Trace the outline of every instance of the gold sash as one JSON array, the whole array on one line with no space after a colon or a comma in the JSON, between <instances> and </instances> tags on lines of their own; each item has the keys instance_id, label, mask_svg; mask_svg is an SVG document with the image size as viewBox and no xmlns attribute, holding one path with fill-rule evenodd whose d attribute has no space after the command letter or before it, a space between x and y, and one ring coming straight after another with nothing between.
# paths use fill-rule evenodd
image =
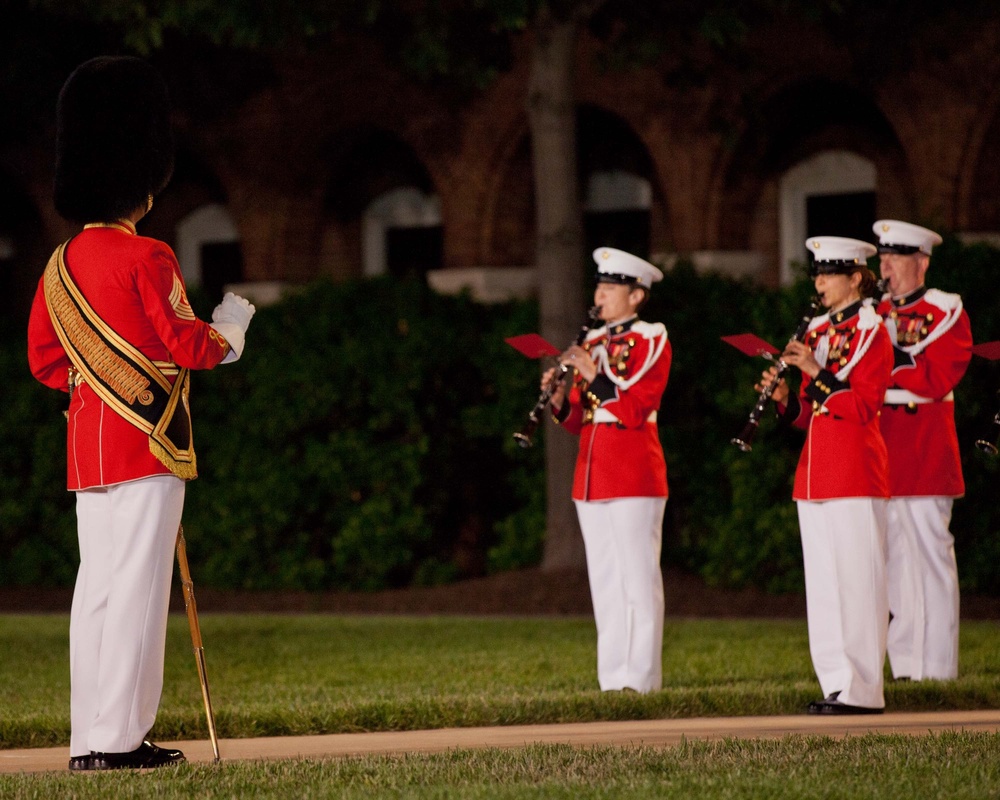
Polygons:
<instances>
[{"instance_id":1,"label":"gold sash","mask_svg":"<svg viewBox=\"0 0 1000 800\"><path fill-rule=\"evenodd\" d=\"M65 264L64 255L66 243L62 243L50 258L43 277L46 304L57 335L73 366L100 398L120 416L148 435L150 452L175 475L185 480L195 479L197 473L188 400L190 377L188 368L180 368L172 384L157 365L108 326L95 312L74 282Z\"/></svg>"}]
</instances>

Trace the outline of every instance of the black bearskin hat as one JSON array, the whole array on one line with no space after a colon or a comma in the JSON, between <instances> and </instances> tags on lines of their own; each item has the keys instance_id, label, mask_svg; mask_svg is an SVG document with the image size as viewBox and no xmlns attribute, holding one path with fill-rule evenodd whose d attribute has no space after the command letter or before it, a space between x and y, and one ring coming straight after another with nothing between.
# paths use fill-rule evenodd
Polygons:
<instances>
[{"instance_id":1,"label":"black bearskin hat","mask_svg":"<svg viewBox=\"0 0 1000 800\"><path fill-rule=\"evenodd\" d=\"M68 220L79 222L112 221L126 217L163 189L172 175L174 164L173 139L170 124L170 108L165 84L158 72L145 61L132 57L98 57L83 63L70 76L62 88L57 102L57 153L55 169L54 204L59 214Z\"/></svg>"}]
</instances>

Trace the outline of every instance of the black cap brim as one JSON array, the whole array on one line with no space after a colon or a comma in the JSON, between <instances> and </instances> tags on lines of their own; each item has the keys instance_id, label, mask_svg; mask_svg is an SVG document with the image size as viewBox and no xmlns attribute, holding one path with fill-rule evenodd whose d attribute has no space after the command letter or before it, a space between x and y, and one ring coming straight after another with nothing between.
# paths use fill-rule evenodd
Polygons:
<instances>
[{"instance_id":1,"label":"black cap brim","mask_svg":"<svg viewBox=\"0 0 1000 800\"><path fill-rule=\"evenodd\" d=\"M810 264L809 271L809 277L815 277L820 274L829 275L838 274L845 275L849 275L867 266L866 262L860 262L852 260L841 260L839 261L814 261Z\"/></svg>"},{"instance_id":2,"label":"black cap brim","mask_svg":"<svg viewBox=\"0 0 1000 800\"><path fill-rule=\"evenodd\" d=\"M911 255L920 252L922 252L918 246L898 244L887 243L877 245L877 250L878 254L888 254Z\"/></svg>"},{"instance_id":3,"label":"black cap brim","mask_svg":"<svg viewBox=\"0 0 1000 800\"><path fill-rule=\"evenodd\" d=\"M643 286L635 276L618 273L597 272L595 279L595 283L609 283L623 285Z\"/></svg>"}]
</instances>

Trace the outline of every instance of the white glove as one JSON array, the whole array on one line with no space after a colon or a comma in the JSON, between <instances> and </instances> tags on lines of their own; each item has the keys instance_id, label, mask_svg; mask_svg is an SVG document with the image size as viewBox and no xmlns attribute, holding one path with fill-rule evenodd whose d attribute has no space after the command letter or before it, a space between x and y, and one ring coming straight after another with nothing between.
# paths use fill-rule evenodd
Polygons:
<instances>
[{"instance_id":1,"label":"white glove","mask_svg":"<svg viewBox=\"0 0 1000 800\"><path fill-rule=\"evenodd\" d=\"M242 354L245 343L245 333L254 314L256 309L249 301L228 291L224 296L222 302L213 310L211 327L218 331L226 340L229 344L231 349L221 363L230 363L239 359Z\"/></svg>"},{"instance_id":2,"label":"white glove","mask_svg":"<svg viewBox=\"0 0 1000 800\"><path fill-rule=\"evenodd\" d=\"M222 301L213 311L212 316L213 322L230 322L238 325L245 334L256 308L247 300L228 291L224 296Z\"/></svg>"}]
</instances>

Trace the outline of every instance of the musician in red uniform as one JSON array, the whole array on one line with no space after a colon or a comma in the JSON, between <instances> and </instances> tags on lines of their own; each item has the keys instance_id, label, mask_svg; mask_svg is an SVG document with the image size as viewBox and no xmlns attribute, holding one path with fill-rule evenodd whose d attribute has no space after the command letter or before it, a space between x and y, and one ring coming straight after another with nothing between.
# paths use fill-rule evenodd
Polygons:
<instances>
[{"instance_id":1,"label":"musician in red uniform","mask_svg":"<svg viewBox=\"0 0 1000 800\"><path fill-rule=\"evenodd\" d=\"M156 71L138 58L95 58L78 67L63 86L57 106L57 154L54 200L58 212L84 229L55 251L40 281L29 318L28 355L32 374L47 387L70 392L67 440L67 485L76 495L80 562L70 620L71 714L70 770L157 767L185 760L181 751L159 748L146 740L160 702L170 581L186 481L197 476L189 408L189 371L236 360L243 351L245 332L254 310L247 301L229 294L215 310L212 325L197 319L187 301L183 279L174 254L166 244L137 234L136 223L151 209L154 196L166 186L174 165L166 88Z\"/></svg>"},{"instance_id":2,"label":"musician in red uniform","mask_svg":"<svg viewBox=\"0 0 1000 800\"><path fill-rule=\"evenodd\" d=\"M954 499L963 495L965 490L954 417L954 389L964 375L971 357L972 334L960 296L925 287L925 279L933 246L942 242L940 235L923 227L895 220L879 220L872 226L879 239L880 269L888 290L878 308L894 345L895 363L881 415L881 429L890 455L890 499L888 519L888 575L890 614L888 653L894 678L954 679L958 672L959 588L953 537L949 529Z\"/></svg>"},{"instance_id":3,"label":"musician in red uniform","mask_svg":"<svg viewBox=\"0 0 1000 800\"><path fill-rule=\"evenodd\" d=\"M668 379L672 353L664 325L640 321L637 315L655 282L663 278L656 266L626 252L606 247L593 251L598 268L594 301L604 325L589 332L581 346L573 346L561 356L561 362L574 368L574 382L567 396L565 384L552 395L552 410L558 424L581 438L572 491L583 535L598 638L598 674L601 690L653 691L662 687L662 646L664 602L660 557L663 515L668 494L666 468L655 419ZM552 379L554 369L543 375L543 387Z\"/></svg>"},{"instance_id":4,"label":"musician in red uniform","mask_svg":"<svg viewBox=\"0 0 1000 800\"><path fill-rule=\"evenodd\" d=\"M827 313L812 320L804 341L790 341L781 359L803 371L799 393L793 395L782 382L772 395L783 415L808 433L795 476L793 497L797 502L803 551L811 658L825 698L809 704L808 712L818 714L881 713L884 707L883 679L888 617L888 602L885 572L885 525L889 491L887 451L879 429L878 416L892 367L892 344L870 297L875 292L875 277L865 264L876 248L862 241L840 237L812 237L806 244L813 257L812 268L816 290ZM765 371L762 385L768 385L776 370Z\"/></svg>"}]
</instances>

